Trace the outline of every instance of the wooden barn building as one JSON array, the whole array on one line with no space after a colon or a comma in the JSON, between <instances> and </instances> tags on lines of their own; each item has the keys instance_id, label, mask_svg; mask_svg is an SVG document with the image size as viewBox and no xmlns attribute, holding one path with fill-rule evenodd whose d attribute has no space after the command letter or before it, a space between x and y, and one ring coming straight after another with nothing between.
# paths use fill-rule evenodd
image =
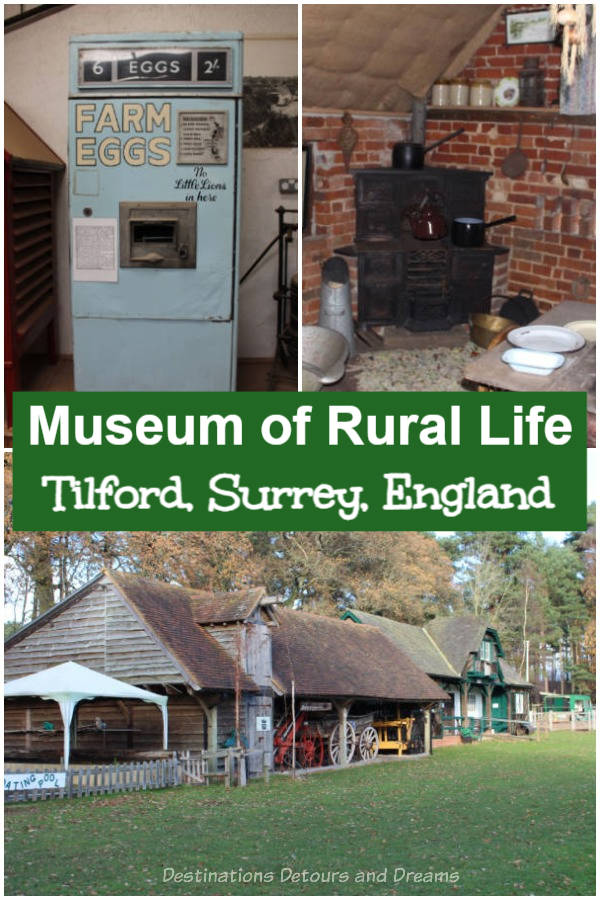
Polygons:
<instances>
[{"instance_id":1,"label":"wooden barn building","mask_svg":"<svg viewBox=\"0 0 600 900\"><path fill-rule=\"evenodd\" d=\"M151 581L129 574L106 571L8 639L5 646L5 679L12 680L70 660L120 680L169 697L169 751L182 752L221 748L239 730L248 749L272 751L274 722L289 711L292 700L330 707L342 722L350 715L368 710L381 713L391 708L409 714L444 701L448 695L396 644L375 628L285 609L261 587L230 594L193 590ZM105 759L148 758L162 751L162 724L160 710L143 702L96 698L78 704L71 728L72 759ZM62 747L61 715L56 703L28 697L5 701L5 753L6 759L59 760Z\"/></svg>"},{"instance_id":2,"label":"wooden barn building","mask_svg":"<svg viewBox=\"0 0 600 900\"><path fill-rule=\"evenodd\" d=\"M348 610L342 615L343 620L376 628L428 674L449 695L435 720L437 737L456 735L463 724L475 725L476 730L491 730L498 732L527 729L530 707L530 697L533 687L506 661L499 634L491 625L478 617L469 615L435 618L424 627L420 627L398 622L382 616L357 610Z\"/></svg>"}]
</instances>

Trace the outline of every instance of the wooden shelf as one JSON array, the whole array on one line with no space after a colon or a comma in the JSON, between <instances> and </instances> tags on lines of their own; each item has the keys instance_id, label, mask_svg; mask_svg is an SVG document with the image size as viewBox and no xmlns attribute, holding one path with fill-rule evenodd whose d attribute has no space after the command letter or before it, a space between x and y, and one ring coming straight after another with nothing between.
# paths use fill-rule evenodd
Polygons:
<instances>
[{"instance_id":1,"label":"wooden shelf","mask_svg":"<svg viewBox=\"0 0 600 900\"><path fill-rule=\"evenodd\" d=\"M427 106L427 120L450 120L483 121L487 122L500 121L531 123L542 123L596 126L596 115L578 115L572 116L562 115L557 108L523 107L478 107L466 106L444 107L435 107Z\"/></svg>"}]
</instances>

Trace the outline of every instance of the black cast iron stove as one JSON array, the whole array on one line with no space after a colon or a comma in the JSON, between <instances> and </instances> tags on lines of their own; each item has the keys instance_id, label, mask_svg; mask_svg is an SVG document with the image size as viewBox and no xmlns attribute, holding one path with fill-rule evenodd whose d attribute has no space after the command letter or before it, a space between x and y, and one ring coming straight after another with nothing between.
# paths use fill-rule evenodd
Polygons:
<instances>
[{"instance_id":1,"label":"black cast iron stove","mask_svg":"<svg viewBox=\"0 0 600 900\"><path fill-rule=\"evenodd\" d=\"M420 170L376 169L354 170L356 190L356 235L354 244L335 249L337 253L358 258L358 322L363 327L383 324L402 326L414 331L444 330L467 320L472 312L490 312L494 259L496 255L508 253L507 248L486 244L479 248L460 248L453 245L449 236L433 241L416 240L411 233L406 210L419 204L426 195L438 195L449 231L453 218L465 216L483 219L485 211L485 184L492 173L458 169L426 167Z\"/></svg>"}]
</instances>

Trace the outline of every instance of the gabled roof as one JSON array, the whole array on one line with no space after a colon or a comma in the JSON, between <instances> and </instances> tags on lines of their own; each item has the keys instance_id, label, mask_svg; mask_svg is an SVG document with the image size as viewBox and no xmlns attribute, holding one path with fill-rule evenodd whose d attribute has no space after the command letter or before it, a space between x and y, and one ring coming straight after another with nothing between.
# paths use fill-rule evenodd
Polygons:
<instances>
[{"instance_id":1,"label":"gabled roof","mask_svg":"<svg viewBox=\"0 0 600 900\"><path fill-rule=\"evenodd\" d=\"M129 604L181 666L192 682L205 689L233 689L235 685L235 663L213 637L195 623L188 591L181 587L148 580L132 574L109 572L108 574ZM258 687L250 677L241 673L240 688L249 691L259 691Z\"/></svg>"},{"instance_id":2,"label":"gabled roof","mask_svg":"<svg viewBox=\"0 0 600 900\"><path fill-rule=\"evenodd\" d=\"M258 587L232 593L201 591L187 591L194 621L199 624L204 625L247 621L260 603L266 592L264 587Z\"/></svg>"},{"instance_id":3,"label":"gabled roof","mask_svg":"<svg viewBox=\"0 0 600 900\"><path fill-rule=\"evenodd\" d=\"M469 657L470 653L479 651L484 636L487 631L492 631L497 638L495 631L484 620L472 615L435 618L426 625L427 631L454 668L461 674ZM498 656L503 656L498 639L499 652Z\"/></svg>"},{"instance_id":4,"label":"gabled roof","mask_svg":"<svg viewBox=\"0 0 600 900\"><path fill-rule=\"evenodd\" d=\"M512 686L519 686L529 688L533 687L533 684L520 675L517 670L503 659L500 663L500 667L505 684Z\"/></svg>"},{"instance_id":5,"label":"gabled roof","mask_svg":"<svg viewBox=\"0 0 600 900\"><path fill-rule=\"evenodd\" d=\"M434 682L401 650L376 628L298 611L277 608L276 617L280 626L272 630L272 652L274 677L287 693L291 693L292 679L297 695L317 697L361 698L424 702L431 702L447 698L446 693Z\"/></svg>"},{"instance_id":6,"label":"gabled roof","mask_svg":"<svg viewBox=\"0 0 600 900\"><path fill-rule=\"evenodd\" d=\"M429 675L458 679L461 673L455 669L423 628L403 623L378 615L354 609L345 611L341 619L351 619L356 622L378 628L383 634L405 653L415 664Z\"/></svg>"}]
</instances>

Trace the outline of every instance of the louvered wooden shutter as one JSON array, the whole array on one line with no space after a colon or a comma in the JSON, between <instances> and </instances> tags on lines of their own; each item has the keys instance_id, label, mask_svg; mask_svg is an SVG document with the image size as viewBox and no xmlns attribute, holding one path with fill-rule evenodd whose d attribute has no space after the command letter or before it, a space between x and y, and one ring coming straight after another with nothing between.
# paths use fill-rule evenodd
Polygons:
<instances>
[{"instance_id":1,"label":"louvered wooden shutter","mask_svg":"<svg viewBox=\"0 0 600 900\"><path fill-rule=\"evenodd\" d=\"M32 342L52 318L55 300L54 291L53 202L53 173L23 169L13 169L7 207L7 233L12 244L7 249L11 256L10 301L15 343L23 346Z\"/></svg>"}]
</instances>

